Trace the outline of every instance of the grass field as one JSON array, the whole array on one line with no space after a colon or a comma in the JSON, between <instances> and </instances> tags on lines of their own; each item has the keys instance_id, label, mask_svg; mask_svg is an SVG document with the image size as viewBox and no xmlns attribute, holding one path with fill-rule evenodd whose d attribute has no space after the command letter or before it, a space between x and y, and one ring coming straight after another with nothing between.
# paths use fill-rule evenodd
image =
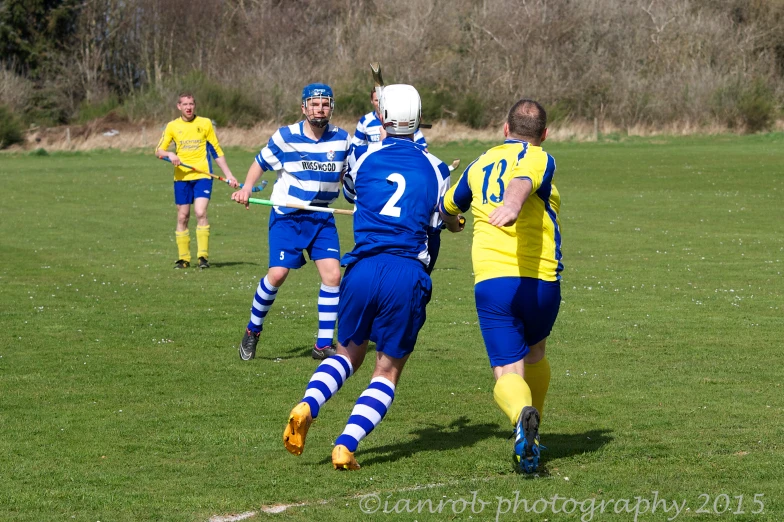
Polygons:
<instances>
[{"instance_id":1,"label":"grass field","mask_svg":"<svg viewBox=\"0 0 784 522\"><path fill-rule=\"evenodd\" d=\"M427 321L385 421L359 447L360 472L338 474L330 466L331 447L370 375L368 362L326 406L311 430L304 455L296 459L284 450L280 437L290 408L300 399L316 362L309 357L316 327L317 272L312 265L291 274L267 320L256 360L242 363L236 355L255 287L267 266L267 208L243 208L228 201L229 189L216 183L210 208L212 269L177 271L170 167L144 153L97 152L48 155L0 155L0 253L0 520L175 521L239 520L473 520L784 520L782 342L784 335L784 135L646 139L586 144L545 143L559 164L555 182L561 192L564 263L561 312L547 347L553 375L543 422L544 470L534 478L512 474L510 427L492 400L492 379L473 307L469 233L444 236ZM491 144L464 143L432 148L444 160L460 157L465 165ZM228 150L228 163L242 180L255 151ZM351 247L351 218L337 217L344 250Z\"/></svg>"}]
</instances>

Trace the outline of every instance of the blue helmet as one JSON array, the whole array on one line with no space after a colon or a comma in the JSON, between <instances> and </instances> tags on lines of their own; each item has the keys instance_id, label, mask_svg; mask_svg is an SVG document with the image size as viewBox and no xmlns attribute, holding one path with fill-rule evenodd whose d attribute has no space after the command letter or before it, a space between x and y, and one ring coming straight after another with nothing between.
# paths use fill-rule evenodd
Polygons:
<instances>
[{"instance_id":1,"label":"blue helmet","mask_svg":"<svg viewBox=\"0 0 784 522\"><path fill-rule=\"evenodd\" d=\"M304 87L302 93L302 107L308 122L317 127L322 128L326 126L330 119L332 110L334 110L334 97L331 87L322 83L313 83ZM329 99L329 104L330 110L326 117L312 117L307 114L307 101L313 98L325 98Z\"/></svg>"},{"instance_id":2,"label":"blue helmet","mask_svg":"<svg viewBox=\"0 0 784 522\"><path fill-rule=\"evenodd\" d=\"M306 102L307 99L315 97L326 97L334 99L333 93L331 87L325 84L321 83L313 83L304 87L302 93L302 103Z\"/></svg>"}]
</instances>

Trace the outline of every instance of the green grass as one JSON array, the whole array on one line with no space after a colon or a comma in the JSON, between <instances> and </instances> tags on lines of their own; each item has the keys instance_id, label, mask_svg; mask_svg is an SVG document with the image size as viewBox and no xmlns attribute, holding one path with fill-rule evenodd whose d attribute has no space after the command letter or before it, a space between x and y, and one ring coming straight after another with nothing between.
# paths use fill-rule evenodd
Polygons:
<instances>
[{"instance_id":1,"label":"green grass","mask_svg":"<svg viewBox=\"0 0 784 522\"><path fill-rule=\"evenodd\" d=\"M774 135L646 139L594 144L545 143L558 162L556 183L561 193L564 263L562 308L548 347L553 374L542 430L546 470L536 479L512 474L508 424L492 400L492 383L473 304L469 233L444 236L428 318L386 420L361 444L357 456L364 469L354 473L334 473L329 462L331 448L372 371L367 362L324 409L310 433L305 454L295 459L282 448L281 436L288 411L300 399L315 364L308 355L315 335L318 274L312 265L292 273L267 320L256 360L244 364L236 353L256 284L267 268L267 208L244 209L228 201L229 189L216 184L211 211L211 270L171 270L176 254L170 170L148 154L105 152L40 155L0 155L2 263L0 285L0 520L207 521L211 516L255 512L254 520L361 520L361 495L375 494L382 504L374 520L495 520L497 500L571 498L581 503L574 513L502 514L498 520L635 520L616 500L657 498L687 503L678 520L780 520L784 516L781 341L784 336L782 305L784 257L784 135ZM491 144L463 143L431 148L446 161L459 156L465 165ZM228 150L228 162L242 180L255 151ZM337 216L343 249L351 247L351 221ZM732 507L721 516L695 513L701 506L721 508L726 493ZM301 503L278 514L262 513L262 506ZM752 515L754 494L763 494L764 513ZM660 508L637 520L673 519ZM474 504L455 514L474 493L488 505ZM596 513L580 513L594 502Z\"/></svg>"}]
</instances>

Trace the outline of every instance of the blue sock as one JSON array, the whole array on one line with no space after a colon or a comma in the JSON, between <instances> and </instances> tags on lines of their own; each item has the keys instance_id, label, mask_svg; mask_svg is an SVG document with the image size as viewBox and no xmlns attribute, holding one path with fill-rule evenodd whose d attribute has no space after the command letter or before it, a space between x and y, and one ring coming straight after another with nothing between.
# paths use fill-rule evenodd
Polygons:
<instances>
[{"instance_id":1,"label":"blue sock","mask_svg":"<svg viewBox=\"0 0 784 522\"><path fill-rule=\"evenodd\" d=\"M336 393L353 373L353 368L349 359L343 355L335 355L321 362L314 372L307 386L304 397L301 402L306 402L310 406L311 414L314 419L318 416L320 407Z\"/></svg>"},{"instance_id":2,"label":"blue sock","mask_svg":"<svg viewBox=\"0 0 784 522\"><path fill-rule=\"evenodd\" d=\"M339 286L329 286L322 284L319 294L318 303L319 327L317 338L316 347L319 348L328 347L332 345L339 301Z\"/></svg>"},{"instance_id":3,"label":"blue sock","mask_svg":"<svg viewBox=\"0 0 784 522\"><path fill-rule=\"evenodd\" d=\"M335 445L344 445L352 452L356 451L359 442L369 434L383 419L394 398L395 385L383 376L372 379L369 386L361 395L357 401L344 431L336 440Z\"/></svg>"},{"instance_id":4,"label":"blue sock","mask_svg":"<svg viewBox=\"0 0 784 522\"><path fill-rule=\"evenodd\" d=\"M278 288L271 285L266 275L260 282L257 288L251 310L251 314L247 329L257 333L263 330L263 323L276 297Z\"/></svg>"}]
</instances>

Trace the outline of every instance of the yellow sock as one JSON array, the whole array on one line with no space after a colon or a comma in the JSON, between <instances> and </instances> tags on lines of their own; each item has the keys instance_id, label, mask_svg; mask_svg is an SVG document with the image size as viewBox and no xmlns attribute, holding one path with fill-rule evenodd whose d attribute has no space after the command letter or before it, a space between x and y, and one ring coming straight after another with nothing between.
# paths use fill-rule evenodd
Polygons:
<instances>
[{"instance_id":1,"label":"yellow sock","mask_svg":"<svg viewBox=\"0 0 784 522\"><path fill-rule=\"evenodd\" d=\"M546 357L533 364L525 364L525 380L531 390L533 405L538 411L540 416L540 422L543 416L543 412L545 397L549 388L551 373L550 365Z\"/></svg>"},{"instance_id":2,"label":"yellow sock","mask_svg":"<svg viewBox=\"0 0 784 522\"><path fill-rule=\"evenodd\" d=\"M210 225L204 226L197 226L196 230L197 244L197 257L209 258L209 245Z\"/></svg>"},{"instance_id":3,"label":"yellow sock","mask_svg":"<svg viewBox=\"0 0 784 522\"><path fill-rule=\"evenodd\" d=\"M189 230L183 231L176 231L175 234L179 255L178 259L181 259L190 262L191 258L190 251L190 239Z\"/></svg>"},{"instance_id":4,"label":"yellow sock","mask_svg":"<svg viewBox=\"0 0 784 522\"><path fill-rule=\"evenodd\" d=\"M522 376L516 373L508 373L501 376L496 382L494 389L494 400L508 417L514 427L524 406L532 405L531 395L531 391Z\"/></svg>"}]
</instances>

